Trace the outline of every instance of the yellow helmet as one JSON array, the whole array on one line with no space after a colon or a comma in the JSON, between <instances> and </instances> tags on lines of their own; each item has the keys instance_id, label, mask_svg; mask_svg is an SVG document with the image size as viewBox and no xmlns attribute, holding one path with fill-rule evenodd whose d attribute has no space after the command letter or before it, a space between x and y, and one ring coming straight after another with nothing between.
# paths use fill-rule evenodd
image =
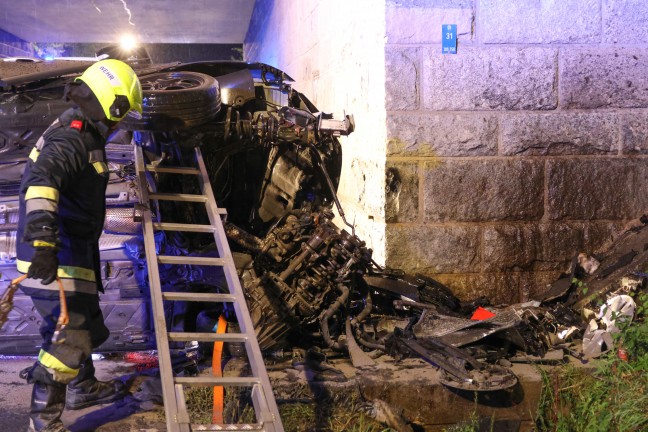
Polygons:
<instances>
[{"instance_id":1,"label":"yellow helmet","mask_svg":"<svg viewBox=\"0 0 648 432\"><path fill-rule=\"evenodd\" d=\"M142 111L142 90L140 82L132 68L124 62L114 59L106 59L95 63L86 69L84 73L74 81L83 81L94 94L100 104L107 119L114 121L120 121L128 112L132 110L141 115Z\"/></svg>"}]
</instances>

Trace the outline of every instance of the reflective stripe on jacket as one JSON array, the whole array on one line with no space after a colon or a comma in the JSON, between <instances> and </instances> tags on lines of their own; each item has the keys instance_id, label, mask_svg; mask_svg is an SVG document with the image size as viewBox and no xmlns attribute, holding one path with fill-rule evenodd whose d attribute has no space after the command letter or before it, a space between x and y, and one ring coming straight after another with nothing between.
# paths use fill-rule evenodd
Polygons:
<instances>
[{"instance_id":1,"label":"reflective stripe on jacket","mask_svg":"<svg viewBox=\"0 0 648 432\"><path fill-rule=\"evenodd\" d=\"M102 289L99 267L98 240L103 229L105 213L105 194L109 174L105 162L105 141L108 130L106 126L86 118L79 109L70 109L54 122L38 141L31 155L23 175L20 191L20 208L17 244L17 270L23 273L27 273L36 247L58 247L59 265L58 275L62 279L65 290L92 294ZM59 286L55 283L44 285L39 280L27 279L20 285L27 294L33 295L32 289L45 290L51 292L40 295L55 295Z\"/></svg>"}]
</instances>

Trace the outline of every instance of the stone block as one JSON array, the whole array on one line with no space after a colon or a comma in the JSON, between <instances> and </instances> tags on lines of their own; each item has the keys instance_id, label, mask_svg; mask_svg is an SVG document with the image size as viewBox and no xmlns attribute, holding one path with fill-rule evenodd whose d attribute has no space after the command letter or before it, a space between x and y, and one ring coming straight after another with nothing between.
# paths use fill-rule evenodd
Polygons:
<instances>
[{"instance_id":1,"label":"stone block","mask_svg":"<svg viewBox=\"0 0 648 432\"><path fill-rule=\"evenodd\" d=\"M536 226L502 225L502 226L485 227L483 237L483 269L490 272L497 271L513 271L528 270L532 268L538 254L540 244L539 233Z\"/></svg>"},{"instance_id":2,"label":"stone block","mask_svg":"<svg viewBox=\"0 0 648 432\"><path fill-rule=\"evenodd\" d=\"M388 44L414 44L441 43L442 29L442 24L457 24L458 41L463 42L470 41L472 37L472 28L474 16L472 1L468 0L414 1L386 1L386 32Z\"/></svg>"},{"instance_id":3,"label":"stone block","mask_svg":"<svg viewBox=\"0 0 648 432\"><path fill-rule=\"evenodd\" d=\"M559 279L569 269L565 268L566 269L541 272L536 272L520 273L520 301L522 302L532 300L542 300L550 290L551 284Z\"/></svg>"},{"instance_id":4,"label":"stone block","mask_svg":"<svg viewBox=\"0 0 648 432\"><path fill-rule=\"evenodd\" d=\"M413 110L418 109L419 105L419 90L418 90L420 71L418 56L419 50L414 48L387 48L385 51L385 89L386 95L385 108L388 110Z\"/></svg>"},{"instance_id":5,"label":"stone block","mask_svg":"<svg viewBox=\"0 0 648 432\"><path fill-rule=\"evenodd\" d=\"M502 139L501 146L501 153L505 155L563 155L586 154L616 154L618 150L618 128L619 123L617 115L612 113L566 113L562 112L546 114L516 114L506 115L501 118Z\"/></svg>"},{"instance_id":6,"label":"stone block","mask_svg":"<svg viewBox=\"0 0 648 432\"><path fill-rule=\"evenodd\" d=\"M640 47L630 48L569 48L561 51L561 69L560 78L561 106L565 108L594 109L599 108L641 108L648 107L648 48Z\"/></svg>"},{"instance_id":7,"label":"stone block","mask_svg":"<svg viewBox=\"0 0 648 432\"><path fill-rule=\"evenodd\" d=\"M648 112L634 110L630 113L624 114L620 116L621 132L621 145L622 153L632 155L643 155L648 154Z\"/></svg>"},{"instance_id":8,"label":"stone block","mask_svg":"<svg viewBox=\"0 0 648 432\"><path fill-rule=\"evenodd\" d=\"M588 243L592 241L590 236L595 234L587 230L586 224L580 223L550 223L537 226L539 234L539 244L538 255L534 264L533 269L537 271L562 270L565 271L569 268L571 262L578 253L587 249Z\"/></svg>"},{"instance_id":9,"label":"stone block","mask_svg":"<svg viewBox=\"0 0 648 432\"><path fill-rule=\"evenodd\" d=\"M402 269L407 272L418 273L450 273L473 272L479 268L480 229L476 227L454 226L431 226L419 225L409 226L387 225L386 230L386 263L389 267Z\"/></svg>"},{"instance_id":10,"label":"stone block","mask_svg":"<svg viewBox=\"0 0 648 432\"><path fill-rule=\"evenodd\" d=\"M555 83L557 67L557 50L553 48L529 47L496 47L488 48L464 47L455 55L442 55L436 48L423 51L423 69L421 89L421 104L424 109L437 110L546 110L556 108L558 101Z\"/></svg>"},{"instance_id":11,"label":"stone block","mask_svg":"<svg viewBox=\"0 0 648 432\"><path fill-rule=\"evenodd\" d=\"M428 113L418 114L388 113L387 120L387 133L388 137L387 156L395 156L488 156L497 154L498 124L497 119L494 115L484 114L432 114Z\"/></svg>"},{"instance_id":12,"label":"stone block","mask_svg":"<svg viewBox=\"0 0 648 432\"><path fill-rule=\"evenodd\" d=\"M627 1L605 1L601 2L603 11L603 43L640 44L644 44L648 43L648 3L643 0L631 0Z\"/></svg>"},{"instance_id":13,"label":"stone block","mask_svg":"<svg viewBox=\"0 0 648 432\"><path fill-rule=\"evenodd\" d=\"M442 163L429 162L424 165L424 210L426 220L435 222L460 221L469 222L515 220L537 220L543 216L544 183L543 162L514 159L480 160L454 160L444 159Z\"/></svg>"},{"instance_id":14,"label":"stone block","mask_svg":"<svg viewBox=\"0 0 648 432\"><path fill-rule=\"evenodd\" d=\"M392 162L388 161L386 167L385 206L385 220L387 223L406 222L414 222L418 220L419 206L419 174L418 163L404 162Z\"/></svg>"},{"instance_id":15,"label":"stone block","mask_svg":"<svg viewBox=\"0 0 648 432\"><path fill-rule=\"evenodd\" d=\"M518 2L507 0L482 0L478 3L477 18L477 33L481 42L497 44L504 43L526 43L530 44L567 43L596 43L601 41L601 14L599 0L566 0L550 2L541 1L525 2Z\"/></svg>"},{"instance_id":16,"label":"stone block","mask_svg":"<svg viewBox=\"0 0 648 432\"><path fill-rule=\"evenodd\" d=\"M552 224L528 225L500 225L484 228L482 270L486 272L565 270L573 257L583 250L585 234L585 228L583 224L568 224L554 223Z\"/></svg>"},{"instance_id":17,"label":"stone block","mask_svg":"<svg viewBox=\"0 0 648 432\"><path fill-rule=\"evenodd\" d=\"M610 246L620 233L624 232L624 223L621 221L612 222L604 221L602 222L586 222L583 243L583 248L581 252L584 252L590 255L600 253Z\"/></svg>"},{"instance_id":18,"label":"stone block","mask_svg":"<svg viewBox=\"0 0 648 432\"><path fill-rule=\"evenodd\" d=\"M553 220L607 220L630 219L640 216L648 206L648 190L645 186L648 170L644 161L626 158L600 158L594 159L548 160L547 189L548 217Z\"/></svg>"},{"instance_id":19,"label":"stone block","mask_svg":"<svg viewBox=\"0 0 648 432\"><path fill-rule=\"evenodd\" d=\"M482 296L488 298L493 305L505 305L516 303L520 301L519 285L519 273L481 273L449 274L439 274L430 276L447 286L459 298L464 301L470 301L478 298Z\"/></svg>"},{"instance_id":20,"label":"stone block","mask_svg":"<svg viewBox=\"0 0 648 432\"><path fill-rule=\"evenodd\" d=\"M550 288L550 285L569 272L572 258L582 252L591 255L597 254L603 252L605 248L611 244L617 234L624 231L622 222L585 222L577 224L583 227L582 236L578 241L580 248L571 248L569 244L563 245L564 251L562 254L565 258L563 267L558 266L553 270L547 270L527 272L520 273L520 281L521 301L534 300L542 300ZM488 254L485 252L485 261L486 263ZM547 268L549 267L543 266L537 268ZM568 255L571 250L571 257Z\"/></svg>"},{"instance_id":21,"label":"stone block","mask_svg":"<svg viewBox=\"0 0 648 432\"><path fill-rule=\"evenodd\" d=\"M512 427L522 421L529 421L533 419L542 395L542 375L534 366L516 364L510 369L518 378L519 384L510 389L493 392L473 392L450 389L440 384L435 369L420 359L406 359L398 363L403 367L396 369L389 363L381 364L365 369L358 373L356 380L363 399L369 401L382 401L409 421L416 425L416 429L401 429L399 430L436 431L459 430L474 416L485 420L486 428L481 430L506 431L519 430Z\"/></svg>"}]
</instances>

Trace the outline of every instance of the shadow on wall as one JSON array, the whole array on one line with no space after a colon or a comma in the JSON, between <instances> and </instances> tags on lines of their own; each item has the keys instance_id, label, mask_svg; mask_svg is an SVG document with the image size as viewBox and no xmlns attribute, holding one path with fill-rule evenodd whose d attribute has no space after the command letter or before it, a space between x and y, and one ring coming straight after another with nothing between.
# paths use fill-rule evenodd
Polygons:
<instances>
[{"instance_id":1,"label":"shadow on wall","mask_svg":"<svg viewBox=\"0 0 648 432\"><path fill-rule=\"evenodd\" d=\"M12 34L0 29L0 58L5 57L11 57L32 56L32 48L29 43Z\"/></svg>"},{"instance_id":2,"label":"shadow on wall","mask_svg":"<svg viewBox=\"0 0 648 432\"><path fill-rule=\"evenodd\" d=\"M275 0L256 0L248 29L244 43L244 57L246 61L255 62L262 62L273 66L278 67L279 46L273 43L272 38L268 38L267 34L271 26L267 22L272 18L272 13L275 7Z\"/></svg>"},{"instance_id":3,"label":"shadow on wall","mask_svg":"<svg viewBox=\"0 0 648 432\"><path fill-rule=\"evenodd\" d=\"M12 34L1 29L0 30L0 43L25 43L27 42L23 40Z\"/></svg>"}]
</instances>

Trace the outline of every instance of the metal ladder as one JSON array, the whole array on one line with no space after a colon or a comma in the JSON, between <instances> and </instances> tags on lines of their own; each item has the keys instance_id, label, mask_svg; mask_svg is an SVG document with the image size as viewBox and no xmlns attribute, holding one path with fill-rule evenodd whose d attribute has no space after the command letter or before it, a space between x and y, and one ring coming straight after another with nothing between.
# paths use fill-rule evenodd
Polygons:
<instances>
[{"instance_id":1,"label":"metal ladder","mask_svg":"<svg viewBox=\"0 0 648 432\"><path fill-rule=\"evenodd\" d=\"M201 425L200 430L255 430L273 432L284 432L275 399L236 270L220 216L226 214L224 209L218 208L200 149L195 147L196 167L167 167L146 164L141 146L135 146L135 158L136 170L140 185L140 201L142 205L142 222L157 346L167 428L171 432L187 432L192 430L184 393L184 386L251 387L251 397L257 424L243 424ZM252 375L248 377L219 377L209 376L187 377L174 377L172 366L169 342L183 342L189 341L242 343L246 350ZM223 303L232 303L241 333L207 333L167 332L163 301L193 301ZM229 290L228 294L212 293L162 292L158 264L185 264L222 267ZM219 257L170 256L156 255L154 230L213 233ZM150 209L151 201L168 200L179 202L205 203L210 225L172 223L154 221ZM202 194L195 195L157 192L157 187L151 179L153 173L159 173L197 176ZM154 192L149 192L150 185Z\"/></svg>"}]
</instances>

